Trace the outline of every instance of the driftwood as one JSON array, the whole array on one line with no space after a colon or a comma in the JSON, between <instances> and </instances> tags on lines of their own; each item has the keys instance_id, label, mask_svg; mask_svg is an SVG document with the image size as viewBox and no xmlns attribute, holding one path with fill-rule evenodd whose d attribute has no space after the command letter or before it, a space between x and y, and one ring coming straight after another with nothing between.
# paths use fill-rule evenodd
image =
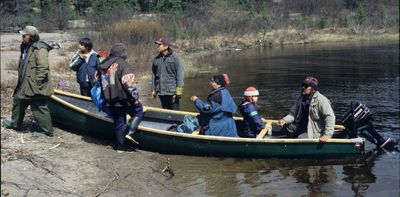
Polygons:
<instances>
[{"instance_id":1,"label":"driftwood","mask_svg":"<svg viewBox=\"0 0 400 197\"><path fill-rule=\"evenodd\" d=\"M170 158L167 158L167 164L163 169L162 171L161 169L161 173L168 172L171 178L172 177L174 176L174 172L172 168L171 167Z\"/></svg>"},{"instance_id":2,"label":"driftwood","mask_svg":"<svg viewBox=\"0 0 400 197\"><path fill-rule=\"evenodd\" d=\"M112 163L113 173L113 179L99 192L94 195L97 197L109 191L112 187L110 185L115 182L119 180L119 174L115 168L114 163ZM126 176L124 177L126 177L130 175L130 174Z\"/></svg>"},{"instance_id":3,"label":"driftwood","mask_svg":"<svg viewBox=\"0 0 400 197\"><path fill-rule=\"evenodd\" d=\"M54 146L49 148L49 150L51 150L56 148L62 144L60 143L59 143Z\"/></svg>"}]
</instances>

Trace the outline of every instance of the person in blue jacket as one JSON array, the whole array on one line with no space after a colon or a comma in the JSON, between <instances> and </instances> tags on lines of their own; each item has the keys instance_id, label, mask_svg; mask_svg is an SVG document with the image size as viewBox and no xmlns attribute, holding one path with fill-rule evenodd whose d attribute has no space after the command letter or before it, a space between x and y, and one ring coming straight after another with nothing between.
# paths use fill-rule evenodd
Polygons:
<instances>
[{"instance_id":1,"label":"person in blue jacket","mask_svg":"<svg viewBox=\"0 0 400 197\"><path fill-rule=\"evenodd\" d=\"M93 45L92 41L88 38L82 38L79 42L79 49L74 55L70 61L70 65L69 65L72 70L76 71L76 79L80 86L80 91L81 95L86 96L91 96L90 92L94 84L95 73L98 68L99 62L99 58L97 52L93 50Z\"/></svg>"},{"instance_id":2,"label":"person in blue jacket","mask_svg":"<svg viewBox=\"0 0 400 197\"><path fill-rule=\"evenodd\" d=\"M234 137L238 137L236 126L233 117L233 113L237 112L237 107L232 98L229 92L226 87L229 83L229 77L225 74L223 75L218 75L211 77L210 84L212 91L205 101L203 101L196 96L192 96L191 99L194 103L195 107L200 111L199 119L199 123L201 127L201 133L206 135L221 136Z\"/></svg>"},{"instance_id":3,"label":"person in blue jacket","mask_svg":"<svg viewBox=\"0 0 400 197\"><path fill-rule=\"evenodd\" d=\"M253 138L255 138L260 131L265 128L265 123L263 123L260 115L257 110L256 105L258 101L259 92L256 88L252 87L248 87L245 91L244 94L244 98L242 102L239 107L241 113L243 117L243 120L241 125L241 129L239 133L240 137Z\"/></svg>"}]
</instances>

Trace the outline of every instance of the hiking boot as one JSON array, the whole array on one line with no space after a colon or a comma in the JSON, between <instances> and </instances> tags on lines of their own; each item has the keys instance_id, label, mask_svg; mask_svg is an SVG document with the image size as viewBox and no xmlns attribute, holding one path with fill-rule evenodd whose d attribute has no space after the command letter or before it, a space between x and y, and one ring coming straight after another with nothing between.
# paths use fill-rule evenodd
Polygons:
<instances>
[{"instance_id":1,"label":"hiking boot","mask_svg":"<svg viewBox=\"0 0 400 197\"><path fill-rule=\"evenodd\" d=\"M112 146L114 150L115 150L119 153L122 153L127 151L127 150L126 146L122 145L115 144Z\"/></svg>"},{"instance_id":2,"label":"hiking boot","mask_svg":"<svg viewBox=\"0 0 400 197\"><path fill-rule=\"evenodd\" d=\"M37 131L33 132L33 136L37 138L43 137L46 135L42 132L35 132Z\"/></svg>"},{"instance_id":3,"label":"hiking boot","mask_svg":"<svg viewBox=\"0 0 400 197\"><path fill-rule=\"evenodd\" d=\"M49 137L53 137L53 133L51 132L52 133L48 132L45 132L41 130L40 131L36 131L32 134L36 137L43 137L45 135Z\"/></svg>"},{"instance_id":4,"label":"hiking boot","mask_svg":"<svg viewBox=\"0 0 400 197\"><path fill-rule=\"evenodd\" d=\"M11 121L6 119L1 119L1 124L4 128L9 129L15 129L13 126L12 128Z\"/></svg>"},{"instance_id":5,"label":"hiking boot","mask_svg":"<svg viewBox=\"0 0 400 197\"><path fill-rule=\"evenodd\" d=\"M43 133L49 137L53 137L55 135L52 133Z\"/></svg>"}]
</instances>

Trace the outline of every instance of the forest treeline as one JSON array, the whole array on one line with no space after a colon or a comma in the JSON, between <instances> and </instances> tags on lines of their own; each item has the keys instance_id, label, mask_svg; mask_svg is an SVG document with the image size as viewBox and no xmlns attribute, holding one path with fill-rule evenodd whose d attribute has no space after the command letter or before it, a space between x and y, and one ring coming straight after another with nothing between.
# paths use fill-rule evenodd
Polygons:
<instances>
[{"instance_id":1,"label":"forest treeline","mask_svg":"<svg viewBox=\"0 0 400 197\"><path fill-rule=\"evenodd\" d=\"M89 37L94 41L96 49L109 48L113 43L122 42L126 44L131 55L128 60L132 65L137 65L139 69L148 69L148 62L154 57L154 39L164 36L170 37L173 41L182 41L176 45L181 51L201 51L205 49L236 48L250 47L252 45L265 45L288 43L299 40L306 42L318 31L340 34L360 35L362 38L366 35L386 33L399 33L399 0L393 0L2 0L0 4L0 15L2 19L0 25L2 32L15 32L28 24L37 26L40 31L68 30L77 29L73 24L83 24L83 29L78 31L81 36ZM289 33L293 29L297 33Z\"/></svg>"},{"instance_id":2,"label":"forest treeline","mask_svg":"<svg viewBox=\"0 0 400 197\"><path fill-rule=\"evenodd\" d=\"M398 32L399 22L399 0L393 0L2 0L0 4L1 26L2 31L6 31L29 24L33 24L46 31L59 30L65 30L69 28L68 21L81 19L90 24L90 28L101 29L112 23L126 19L139 14L158 14L161 21L174 38L199 37L214 35L221 33L225 33L237 35L253 32L259 32L292 27L301 29L310 28L348 28L356 32L365 28L375 29L386 29Z\"/></svg>"}]
</instances>

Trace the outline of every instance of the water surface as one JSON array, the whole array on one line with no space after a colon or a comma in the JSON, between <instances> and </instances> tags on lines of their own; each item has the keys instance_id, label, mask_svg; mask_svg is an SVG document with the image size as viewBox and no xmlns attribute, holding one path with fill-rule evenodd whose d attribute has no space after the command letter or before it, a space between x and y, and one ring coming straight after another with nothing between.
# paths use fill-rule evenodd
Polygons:
<instances>
[{"instance_id":1,"label":"water surface","mask_svg":"<svg viewBox=\"0 0 400 197\"><path fill-rule=\"evenodd\" d=\"M320 81L320 91L331 100L338 122L343 117L352 100L364 102L374 113L374 124L377 130L387 137L399 137L400 128L399 117L399 47L398 42L365 42L357 43L319 44L295 46L285 46L281 48L264 48L222 53L209 56L198 62L202 70L194 77L185 79L185 91L181 106L181 110L196 111L189 99L192 94L204 99L210 91L208 82L212 75L220 73L229 73L231 80L229 89L238 105L247 86L255 86L260 92L260 106L259 111L264 117L278 119L287 114L291 106L300 92L300 84L305 76L316 76ZM399 196L400 191L399 176L399 152L392 153L380 153L369 158L364 162L330 161L291 159L248 159L178 156L170 156L175 173L175 177L170 180L183 197L188 195L197 196ZM368 150L374 147L368 146Z\"/></svg>"}]
</instances>

